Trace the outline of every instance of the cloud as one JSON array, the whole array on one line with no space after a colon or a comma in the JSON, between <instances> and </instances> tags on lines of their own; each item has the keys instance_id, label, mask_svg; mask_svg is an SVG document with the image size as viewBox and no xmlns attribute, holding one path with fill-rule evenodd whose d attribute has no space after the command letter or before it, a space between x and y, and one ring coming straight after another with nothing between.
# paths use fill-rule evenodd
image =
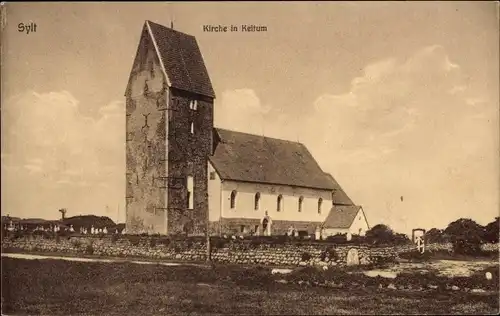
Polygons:
<instances>
[{"instance_id":1,"label":"cloud","mask_svg":"<svg viewBox=\"0 0 500 316\"><path fill-rule=\"evenodd\" d=\"M24 165L24 168L28 170L31 173L36 173L44 171L40 165L32 164L26 164L28 165Z\"/></svg>"},{"instance_id":2,"label":"cloud","mask_svg":"<svg viewBox=\"0 0 500 316\"><path fill-rule=\"evenodd\" d=\"M495 102L472 87L462 68L449 57L444 47L433 45L421 49L403 59L389 58L371 63L364 68L360 76L352 79L349 90L339 94L325 94L318 96L306 116L294 117L288 112L280 112L271 105L264 106L254 91L250 89L226 91L216 105L215 125L240 131L304 142L326 172L332 173L356 202L364 206L374 224L382 222L406 233L416 226L429 227L442 227L451 221L463 216L487 222L495 216L498 203L498 183L495 177L498 170L498 160L495 155L498 114Z\"/></svg>"},{"instance_id":3,"label":"cloud","mask_svg":"<svg viewBox=\"0 0 500 316\"><path fill-rule=\"evenodd\" d=\"M2 176L4 181L10 184L8 189L2 188L2 195L6 197L6 203L2 198L2 207L27 211L37 209L42 205L48 208L64 207L82 214L91 212L88 208L96 210L107 203L122 203L122 182L124 175L124 154L125 138L124 127L125 119L123 102L112 102L99 108L96 118L82 114L81 110L83 105L68 91L41 93L30 91L7 100L2 109ZM104 193L93 190L89 191L89 187L95 187L104 182L112 184ZM22 190L24 196L30 196L30 199L22 199L16 196Z\"/></svg>"},{"instance_id":4,"label":"cloud","mask_svg":"<svg viewBox=\"0 0 500 316\"><path fill-rule=\"evenodd\" d=\"M273 134L274 129L269 129L271 120L275 119L280 115L274 112L270 105L263 105L254 90L247 88L242 89L228 90L223 92L220 101L216 101L214 113L214 126L229 129L237 131L265 135Z\"/></svg>"},{"instance_id":5,"label":"cloud","mask_svg":"<svg viewBox=\"0 0 500 316\"><path fill-rule=\"evenodd\" d=\"M304 119L305 142L323 166L339 178L356 200L376 215L370 218L388 221L400 227L412 226L419 223L432 225L433 214L437 211L441 214L453 213L443 220L437 219L440 224L462 215L477 216L480 211L484 216L493 218L498 185L493 176L498 168L494 142L498 124L498 115L495 100L490 100L470 86L460 66L452 61L442 46L434 45L420 50L404 60L386 59L366 66L361 76L352 80L350 90L344 93L335 95L325 94L317 98L308 117ZM413 196L416 200L406 203L404 209L393 207L386 203L401 195ZM377 197L371 194L376 185ZM479 195L473 196L470 192L484 192ZM414 219L413 223L406 222L406 217ZM472 214L467 213L472 209L479 210Z\"/></svg>"}]
</instances>

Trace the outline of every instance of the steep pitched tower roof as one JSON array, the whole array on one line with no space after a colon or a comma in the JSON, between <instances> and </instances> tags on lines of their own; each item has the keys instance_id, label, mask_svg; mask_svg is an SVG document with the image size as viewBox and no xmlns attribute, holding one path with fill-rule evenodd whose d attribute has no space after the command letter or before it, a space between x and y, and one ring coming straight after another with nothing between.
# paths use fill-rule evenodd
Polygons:
<instances>
[{"instance_id":1,"label":"steep pitched tower roof","mask_svg":"<svg viewBox=\"0 0 500 316\"><path fill-rule=\"evenodd\" d=\"M174 88L198 94L212 98L215 98L215 93L206 67L200 50L195 37L147 20L144 25L144 29L143 36L149 36L153 42L154 46L162 67L168 86Z\"/></svg>"}]
</instances>

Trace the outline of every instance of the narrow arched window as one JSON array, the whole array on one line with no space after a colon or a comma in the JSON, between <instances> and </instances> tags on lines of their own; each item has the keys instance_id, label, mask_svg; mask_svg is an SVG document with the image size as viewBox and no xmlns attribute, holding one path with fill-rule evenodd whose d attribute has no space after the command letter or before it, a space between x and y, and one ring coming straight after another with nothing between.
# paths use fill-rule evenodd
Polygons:
<instances>
[{"instance_id":1,"label":"narrow arched window","mask_svg":"<svg viewBox=\"0 0 500 316\"><path fill-rule=\"evenodd\" d=\"M277 197L277 210L278 212L282 211L283 198L281 194Z\"/></svg>"},{"instance_id":2,"label":"narrow arched window","mask_svg":"<svg viewBox=\"0 0 500 316\"><path fill-rule=\"evenodd\" d=\"M258 191L255 195L254 202L254 208L255 210L259 210L260 204L260 194Z\"/></svg>"},{"instance_id":3,"label":"narrow arched window","mask_svg":"<svg viewBox=\"0 0 500 316\"><path fill-rule=\"evenodd\" d=\"M318 214L321 214L322 205L323 199L321 198L319 198L318 203Z\"/></svg>"},{"instance_id":4,"label":"narrow arched window","mask_svg":"<svg viewBox=\"0 0 500 316\"><path fill-rule=\"evenodd\" d=\"M233 209L235 208L236 198L236 196L237 192L233 190L231 193L230 198L230 208Z\"/></svg>"},{"instance_id":5,"label":"narrow arched window","mask_svg":"<svg viewBox=\"0 0 500 316\"><path fill-rule=\"evenodd\" d=\"M303 198L303 196L300 196L298 202L298 212L302 212Z\"/></svg>"},{"instance_id":6,"label":"narrow arched window","mask_svg":"<svg viewBox=\"0 0 500 316\"><path fill-rule=\"evenodd\" d=\"M190 125L190 133L193 134L194 134L194 125L193 121Z\"/></svg>"}]
</instances>

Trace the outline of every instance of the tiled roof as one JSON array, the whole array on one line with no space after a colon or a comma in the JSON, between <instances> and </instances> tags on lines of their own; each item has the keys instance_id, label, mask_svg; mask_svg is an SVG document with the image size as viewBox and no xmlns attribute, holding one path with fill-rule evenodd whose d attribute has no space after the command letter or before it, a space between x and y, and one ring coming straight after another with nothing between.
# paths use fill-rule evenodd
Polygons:
<instances>
[{"instance_id":1,"label":"tiled roof","mask_svg":"<svg viewBox=\"0 0 500 316\"><path fill-rule=\"evenodd\" d=\"M171 87L215 98L215 94L200 50L195 37L172 29L150 21L145 21L151 31L154 40L158 48L159 57L163 64Z\"/></svg>"},{"instance_id":2,"label":"tiled roof","mask_svg":"<svg viewBox=\"0 0 500 316\"><path fill-rule=\"evenodd\" d=\"M326 174L334 184L336 188L333 192L333 204L338 205L355 205L352 201L332 175L328 173L326 173Z\"/></svg>"},{"instance_id":3,"label":"tiled roof","mask_svg":"<svg viewBox=\"0 0 500 316\"><path fill-rule=\"evenodd\" d=\"M337 189L336 182L332 182L330 178L323 171L305 146L301 143L216 128L214 137L217 144L214 155L209 158L221 178L227 180L286 185L330 190Z\"/></svg>"},{"instance_id":4,"label":"tiled roof","mask_svg":"<svg viewBox=\"0 0 500 316\"><path fill-rule=\"evenodd\" d=\"M323 225L324 228L349 228L353 222L356 216L361 208L360 206L352 205L347 206L333 206Z\"/></svg>"}]
</instances>

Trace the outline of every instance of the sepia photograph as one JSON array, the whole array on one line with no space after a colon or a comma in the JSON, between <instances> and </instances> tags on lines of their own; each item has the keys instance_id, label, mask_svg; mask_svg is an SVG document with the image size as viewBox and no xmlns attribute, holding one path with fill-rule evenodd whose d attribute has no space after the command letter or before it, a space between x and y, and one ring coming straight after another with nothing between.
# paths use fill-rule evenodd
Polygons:
<instances>
[{"instance_id":1,"label":"sepia photograph","mask_svg":"<svg viewBox=\"0 0 500 316\"><path fill-rule=\"evenodd\" d=\"M324 1L188 2L1 2L0 34L1 156L1 314L6 315L388 315L421 314L494 315L499 313L500 145L500 13L498 1Z\"/></svg>"}]
</instances>

